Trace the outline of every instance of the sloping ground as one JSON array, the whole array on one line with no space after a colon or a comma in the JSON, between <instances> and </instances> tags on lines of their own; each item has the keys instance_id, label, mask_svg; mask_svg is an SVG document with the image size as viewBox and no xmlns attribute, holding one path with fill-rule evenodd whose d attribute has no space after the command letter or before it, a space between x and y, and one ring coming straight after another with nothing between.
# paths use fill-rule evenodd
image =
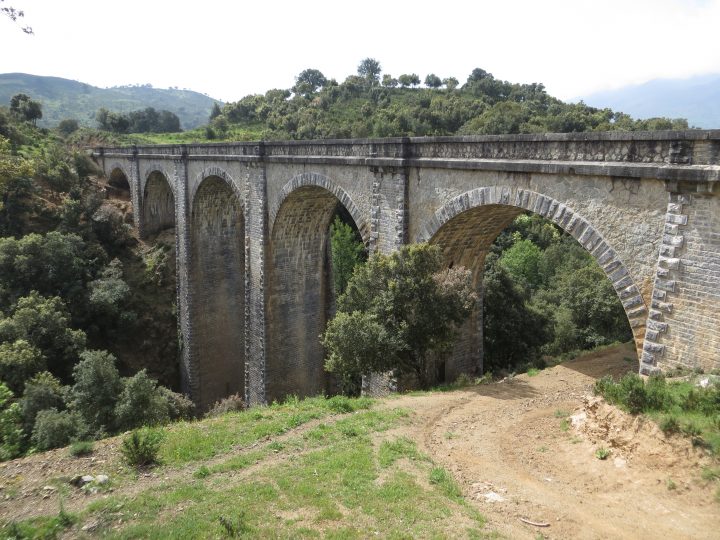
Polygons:
<instances>
[{"instance_id":1,"label":"sloping ground","mask_svg":"<svg viewBox=\"0 0 720 540\"><path fill-rule=\"evenodd\" d=\"M720 530L720 504L713 499L717 483L701 480L701 468L712 463L705 451L693 448L688 440L678 436L665 437L652 421L635 418L589 396L593 380L607 373L619 374L634 368L632 347L624 346L586 356L531 376L523 375L501 383L478 387L474 390L420 398L402 397L399 403L415 410L417 423L414 430L421 449L450 470L491 526L511 538L535 538L538 533L550 538L577 538L598 539L717 538ZM607 460L600 460L594 455L601 446L612 451ZM537 527L521 522L521 518L549 526ZM570 415L585 421L570 422Z\"/></svg>"},{"instance_id":2,"label":"sloping ground","mask_svg":"<svg viewBox=\"0 0 720 540\"><path fill-rule=\"evenodd\" d=\"M171 427L165 450L165 465L136 475L120 464L117 438L99 442L92 458L70 458L65 449L0 464L0 522L57 515L61 497L66 510L77 514L77 523L60 527L65 537L220 537L231 533L251 537L431 537L584 538L716 538L720 527L720 503L713 499L718 483L701 480L700 472L712 459L680 437L666 438L651 422L632 417L588 395L594 379L608 372L618 374L633 369L633 347L623 346L590 355L539 373L457 391L398 396L345 415L319 405L259 409L237 416ZM110 487L93 494L67 486L67 477L86 473L111 475ZM185 455L178 450L190 436L190 430L224 438L209 451L202 446ZM612 450L606 461L594 457L599 446ZM443 472L450 471L457 485Z\"/></svg>"}]
</instances>

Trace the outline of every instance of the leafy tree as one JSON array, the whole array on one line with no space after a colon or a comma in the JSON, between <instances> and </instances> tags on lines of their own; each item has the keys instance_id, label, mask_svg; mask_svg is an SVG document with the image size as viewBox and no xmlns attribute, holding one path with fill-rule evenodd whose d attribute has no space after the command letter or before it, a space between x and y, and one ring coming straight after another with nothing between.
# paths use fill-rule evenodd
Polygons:
<instances>
[{"instance_id":1,"label":"leafy tree","mask_svg":"<svg viewBox=\"0 0 720 540\"><path fill-rule=\"evenodd\" d=\"M118 427L124 431L132 428L160 424L168 422L170 418L171 408L167 397L155 380L150 378L144 369L131 377L123 379L123 389L119 396L115 409L115 414Z\"/></svg>"},{"instance_id":2,"label":"leafy tree","mask_svg":"<svg viewBox=\"0 0 720 540\"><path fill-rule=\"evenodd\" d=\"M79 129L79 125L77 120L73 119L65 119L60 121L57 128L62 135L67 136L73 133Z\"/></svg>"},{"instance_id":3,"label":"leafy tree","mask_svg":"<svg viewBox=\"0 0 720 540\"><path fill-rule=\"evenodd\" d=\"M222 114L222 110L220 106L217 102L214 102L209 118L210 122L211 121Z\"/></svg>"},{"instance_id":4,"label":"leafy tree","mask_svg":"<svg viewBox=\"0 0 720 540\"><path fill-rule=\"evenodd\" d=\"M76 364L73 370L73 377L75 382L71 390L71 405L74 410L78 411L90 428L94 432L111 431L115 428L115 406L123 387L118 370L115 365L115 357L106 351L94 350L81 353L81 361Z\"/></svg>"},{"instance_id":5,"label":"leafy tree","mask_svg":"<svg viewBox=\"0 0 720 540\"><path fill-rule=\"evenodd\" d=\"M86 336L82 330L74 330L69 327L69 316L61 299L57 297L46 298L33 291L29 296L20 298L13 308L11 316L0 320L0 342L7 344L1 349L8 363L14 362L16 368L20 370L20 363L24 364L22 371L30 375L45 369L45 360L50 371L61 376L67 375L69 369L75 362L85 346Z\"/></svg>"},{"instance_id":6,"label":"leafy tree","mask_svg":"<svg viewBox=\"0 0 720 540\"><path fill-rule=\"evenodd\" d=\"M548 339L545 317L526 303L525 294L514 284L510 275L498 261L497 255L491 254L487 256L483 281L484 369L494 370L526 362L533 362L539 358L540 348Z\"/></svg>"},{"instance_id":7,"label":"leafy tree","mask_svg":"<svg viewBox=\"0 0 720 540\"><path fill-rule=\"evenodd\" d=\"M23 447L23 441L22 422L19 405L13 401L13 393L9 390L7 386L0 382L0 461L12 459L20 455Z\"/></svg>"},{"instance_id":8,"label":"leafy tree","mask_svg":"<svg viewBox=\"0 0 720 540\"><path fill-rule=\"evenodd\" d=\"M459 83L458 79L454 77L449 77L442 80L442 84L449 90L454 90L458 87Z\"/></svg>"},{"instance_id":9,"label":"leafy tree","mask_svg":"<svg viewBox=\"0 0 720 540\"><path fill-rule=\"evenodd\" d=\"M18 395L22 393L27 379L42 371L46 368L46 361L40 350L23 339L18 339L14 341L8 341L0 344L0 380L4 382L10 388L13 393Z\"/></svg>"},{"instance_id":10,"label":"leafy tree","mask_svg":"<svg viewBox=\"0 0 720 540\"><path fill-rule=\"evenodd\" d=\"M484 70L480 68L475 68L468 77L467 82L468 84L480 81L486 79L493 79L493 75Z\"/></svg>"},{"instance_id":11,"label":"leafy tree","mask_svg":"<svg viewBox=\"0 0 720 540\"><path fill-rule=\"evenodd\" d=\"M436 75L431 73L427 75L424 82L425 84L428 88L439 88L443 84L441 78Z\"/></svg>"},{"instance_id":12,"label":"leafy tree","mask_svg":"<svg viewBox=\"0 0 720 540\"><path fill-rule=\"evenodd\" d=\"M378 84L381 71L381 66L379 62L372 58L365 58L359 63L357 70L358 75L363 78L369 83L374 86Z\"/></svg>"},{"instance_id":13,"label":"leafy tree","mask_svg":"<svg viewBox=\"0 0 720 540\"><path fill-rule=\"evenodd\" d=\"M32 100L28 95L21 93L13 96L10 103L10 111L15 114L20 118L26 121L31 122L35 125L37 120L42 118L42 110L41 105L39 102Z\"/></svg>"},{"instance_id":14,"label":"leafy tree","mask_svg":"<svg viewBox=\"0 0 720 540\"><path fill-rule=\"evenodd\" d=\"M413 74L403 74L398 77L398 81L403 88L412 87L416 86L420 84L420 79L417 74L411 73Z\"/></svg>"},{"instance_id":15,"label":"leafy tree","mask_svg":"<svg viewBox=\"0 0 720 540\"><path fill-rule=\"evenodd\" d=\"M304 69L296 78L296 83L293 89L294 93L308 96L315 93L319 89L325 86L328 82L327 78L318 69Z\"/></svg>"},{"instance_id":16,"label":"leafy tree","mask_svg":"<svg viewBox=\"0 0 720 540\"><path fill-rule=\"evenodd\" d=\"M471 288L469 272L459 268L443 271L442 253L438 247L425 244L403 246L399 251L387 256L374 254L365 265L357 267L344 294L338 300L338 313L330 322L322 339L328 353L326 369L343 374L395 370L402 374L414 375L421 387L428 387L434 367L429 362L431 355L440 354L450 349L456 334L456 327L466 320L475 304L476 297Z\"/></svg>"},{"instance_id":17,"label":"leafy tree","mask_svg":"<svg viewBox=\"0 0 720 540\"><path fill-rule=\"evenodd\" d=\"M18 156L12 154L10 141L1 135L0 136L0 209L7 203L8 193L13 183L22 178L31 178L34 168L33 162L25 158Z\"/></svg>"},{"instance_id":18,"label":"leafy tree","mask_svg":"<svg viewBox=\"0 0 720 540\"><path fill-rule=\"evenodd\" d=\"M339 217L336 217L330 228L332 272L335 295L338 296L344 292L355 267L365 259L365 250L362 241L358 238L359 234L350 226L342 221Z\"/></svg>"},{"instance_id":19,"label":"leafy tree","mask_svg":"<svg viewBox=\"0 0 720 540\"><path fill-rule=\"evenodd\" d=\"M542 252L540 248L529 239L520 239L518 234L518 240L508 249L503 252L499 261L502 266L509 272L512 277L514 282L529 290L534 290L541 284L541 277L539 268Z\"/></svg>"},{"instance_id":20,"label":"leafy tree","mask_svg":"<svg viewBox=\"0 0 720 540\"><path fill-rule=\"evenodd\" d=\"M67 388L62 386L58 379L48 372L41 372L25 382L25 389L19 403L23 424L23 431L29 436L32 432L38 412L48 409L62 410L66 408L66 402Z\"/></svg>"},{"instance_id":21,"label":"leafy tree","mask_svg":"<svg viewBox=\"0 0 720 540\"><path fill-rule=\"evenodd\" d=\"M397 87L399 83L397 79L393 77L389 74L384 74L382 80L382 86L388 88L393 88Z\"/></svg>"}]
</instances>

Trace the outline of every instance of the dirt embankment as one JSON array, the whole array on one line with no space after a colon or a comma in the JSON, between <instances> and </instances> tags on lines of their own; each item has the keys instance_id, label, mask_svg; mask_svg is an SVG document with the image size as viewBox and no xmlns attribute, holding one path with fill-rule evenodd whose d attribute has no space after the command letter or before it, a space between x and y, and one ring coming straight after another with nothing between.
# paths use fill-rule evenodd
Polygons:
<instances>
[{"instance_id":1,"label":"dirt embankment","mask_svg":"<svg viewBox=\"0 0 720 540\"><path fill-rule=\"evenodd\" d=\"M705 451L693 447L688 440L679 436L665 437L652 421L626 414L591 396L591 386L598 377L611 372L616 375L636 368L627 358L635 356L632 346L623 346L590 355L543 371L533 377L522 375L501 383L480 386L467 391L416 397L404 397L399 400L416 412L414 426L406 435L415 438L426 453L450 470L461 485L466 496L489 519L489 527L511 538L536 538L539 533L547 538L628 539L703 539L720 538L720 504L714 500L715 483L701 480L701 468L712 463ZM611 450L608 458L600 461L594 453L601 447ZM524 520L547 526L529 525Z\"/></svg>"}]
</instances>

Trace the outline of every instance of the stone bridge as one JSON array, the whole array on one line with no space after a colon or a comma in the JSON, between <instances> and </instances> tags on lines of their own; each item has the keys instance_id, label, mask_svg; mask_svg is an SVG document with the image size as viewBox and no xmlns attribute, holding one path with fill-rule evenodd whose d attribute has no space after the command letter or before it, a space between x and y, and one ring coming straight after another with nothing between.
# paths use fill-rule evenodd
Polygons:
<instances>
[{"instance_id":1,"label":"stone bridge","mask_svg":"<svg viewBox=\"0 0 720 540\"><path fill-rule=\"evenodd\" d=\"M720 368L720 140L720 131L552 134L472 137L231 143L95 149L94 157L112 183L130 188L136 227L144 238L174 226L176 237L179 325L182 341L181 371L184 388L202 409L228 394L241 393L250 404L268 402L288 394L309 395L332 390L333 380L323 371L323 350L318 341L332 304L327 248L329 223L341 204L355 223L369 249L388 253L409 242L427 241L441 245L448 263L469 267L479 288L485 254L497 235L521 212L534 212L552 220L588 250L604 270L622 302L637 344L639 372L648 373L676 366ZM444 370L448 379L482 369L482 310L466 325Z\"/></svg>"}]
</instances>

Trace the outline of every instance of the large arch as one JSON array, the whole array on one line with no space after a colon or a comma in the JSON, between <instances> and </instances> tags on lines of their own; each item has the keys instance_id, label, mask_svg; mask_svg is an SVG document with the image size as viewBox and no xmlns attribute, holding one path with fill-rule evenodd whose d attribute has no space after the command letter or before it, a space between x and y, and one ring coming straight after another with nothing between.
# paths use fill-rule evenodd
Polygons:
<instances>
[{"instance_id":1,"label":"large arch","mask_svg":"<svg viewBox=\"0 0 720 540\"><path fill-rule=\"evenodd\" d=\"M369 233L367 224L348 195L326 178L316 174L306 174L293 178L283 189L276 205L270 211L271 221L270 242L266 260L268 292L267 310L268 340L266 362L266 397L268 401L278 400L289 394L304 396L333 391L333 382L323 369L324 352L319 340L332 309L332 292L329 260L327 253L329 225L340 204L348 213L366 243Z\"/></svg>"},{"instance_id":2,"label":"large arch","mask_svg":"<svg viewBox=\"0 0 720 540\"><path fill-rule=\"evenodd\" d=\"M460 265L472 270L474 283L482 297L481 284L485 257L496 237L520 214L530 211L549 219L574 237L595 259L608 277L621 301L631 327L639 356L642 350L647 312L646 304L623 262L612 247L586 219L559 201L533 191L506 186L473 189L454 198L441 207L421 230L418 241L426 241L440 245L448 265ZM447 367L451 376L470 371L482 364L482 304L463 329L454 351L452 364Z\"/></svg>"},{"instance_id":3,"label":"large arch","mask_svg":"<svg viewBox=\"0 0 720 540\"><path fill-rule=\"evenodd\" d=\"M153 235L175 226L175 199L173 191L166 175L162 172L158 170L153 170L148 173L144 185L142 208L142 220L143 225L142 229L144 236Z\"/></svg>"},{"instance_id":4,"label":"large arch","mask_svg":"<svg viewBox=\"0 0 720 540\"><path fill-rule=\"evenodd\" d=\"M193 197L190 221L190 282L192 332L190 360L197 377L197 403L201 409L207 409L216 401L234 393L244 394L245 380L245 294L246 280L245 257L245 216L244 205L236 193L230 181L212 174L201 181Z\"/></svg>"}]
</instances>

